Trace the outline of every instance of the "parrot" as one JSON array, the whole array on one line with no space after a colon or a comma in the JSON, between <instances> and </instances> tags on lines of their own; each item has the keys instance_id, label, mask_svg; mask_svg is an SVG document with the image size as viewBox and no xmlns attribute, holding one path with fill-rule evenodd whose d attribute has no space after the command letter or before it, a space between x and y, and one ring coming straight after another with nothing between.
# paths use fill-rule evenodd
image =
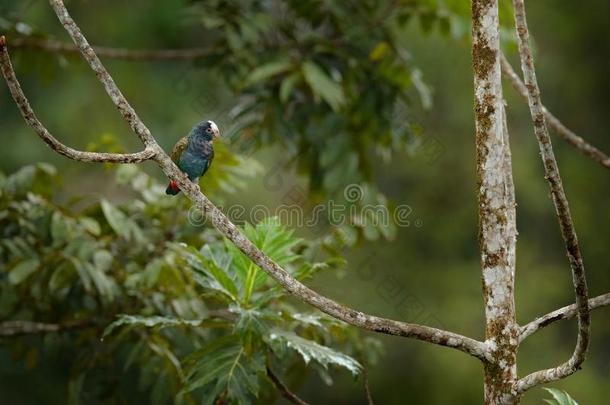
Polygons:
<instances>
[{"instance_id":1,"label":"parrot","mask_svg":"<svg viewBox=\"0 0 610 405\"><path fill-rule=\"evenodd\" d=\"M220 134L217 125L211 120L201 122L194 126L189 135L179 140L174 146L171 154L171 158L188 177L190 181L197 181L197 179L204 175L211 165L214 155L213 141L219 138ZM171 195L177 195L180 191L176 182L171 180L166 190L166 194Z\"/></svg>"}]
</instances>

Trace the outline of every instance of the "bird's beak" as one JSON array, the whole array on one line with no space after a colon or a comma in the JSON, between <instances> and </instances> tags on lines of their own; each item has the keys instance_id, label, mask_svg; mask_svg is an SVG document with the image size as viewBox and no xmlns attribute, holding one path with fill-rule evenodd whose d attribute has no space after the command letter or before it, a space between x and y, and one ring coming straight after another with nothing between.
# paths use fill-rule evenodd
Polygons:
<instances>
[{"instance_id":1,"label":"bird's beak","mask_svg":"<svg viewBox=\"0 0 610 405\"><path fill-rule=\"evenodd\" d=\"M216 140L220 138L220 134L218 129L215 129L213 132L213 139Z\"/></svg>"}]
</instances>

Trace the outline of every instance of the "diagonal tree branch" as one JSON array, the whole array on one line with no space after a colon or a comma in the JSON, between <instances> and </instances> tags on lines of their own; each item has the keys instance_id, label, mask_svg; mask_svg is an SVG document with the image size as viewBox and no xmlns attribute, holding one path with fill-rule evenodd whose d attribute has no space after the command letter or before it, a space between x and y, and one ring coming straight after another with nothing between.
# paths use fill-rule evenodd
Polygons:
<instances>
[{"instance_id":1,"label":"diagonal tree branch","mask_svg":"<svg viewBox=\"0 0 610 405\"><path fill-rule=\"evenodd\" d=\"M536 332L540 329L560 320L570 319L576 316L578 312L576 304L572 304L561 308L542 316L527 324L521 327L519 339L521 343L528 337ZM602 295L589 299L588 304L590 310L610 305L610 292Z\"/></svg>"},{"instance_id":2,"label":"diagonal tree branch","mask_svg":"<svg viewBox=\"0 0 610 405\"><path fill-rule=\"evenodd\" d=\"M579 150L584 154L605 167L610 169L610 157L586 141L568 128L543 105L541 105L543 113L549 126L560 136ZM502 53L501 60L502 71L512 86L524 99L528 100L528 90L526 86L510 64L506 57Z\"/></svg>"},{"instance_id":3,"label":"diagonal tree branch","mask_svg":"<svg viewBox=\"0 0 610 405\"><path fill-rule=\"evenodd\" d=\"M160 60L190 60L206 56L211 53L210 49L204 48L169 49L147 50L132 50L123 48L119 48L98 46L92 46L95 53L100 57L133 61ZM73 44L52 39L34 38L17 38L11 42L11 47L25 49L32 49L61 54L66 54L79 55L80 51L78 47Z\"/></svg>"},{"instance_id":4,"label":"diagonal tree branch","mask_svg":"<svg viewBox=\"0 0 610 405\"><path fill-rule=\"evenodd\" d=\"M0 39L0 47L2 51L0 54L0 61L2 74L6 81L10 91L24 119L28 124L49 147L62 155L72 159L87 162L135 163L151 159L155 153L152 149L148 148L140 152L123 154L111 153L104 153L80 151L66 146L56 139L44 126L37 118L22 90L20 84L15 76L9 56L5 50L6 46L6 40L3 35Z\"/></svg>"},{"instance_id":5,"label":"diagonal tree branch","mask_svg":"<svg viewBox=\"0 0 610 405\"><path fill-rule=\"evenodd\" d=\"M96 74L123 117L149 150L153 151L152 159L156 161L167 176L178 183L181 190L196 206L203 210L213 226L264 271L295 297L344 322L370 331L412 338L456 349L483 360L488 358L488 346L483 342L454 333L426 326L401 322L367 314L342 305L310 289L297 280L255 246L201 191L198 185L191 182L186 177L157 143L145 125L122 94L77 26L68 13L62 1L58 0L50 0L51 5L84 57ZM9 57L4 42L0 48L0 52L4 55L0 60L4 69L12 70L11 66L4 63ZM25 97L21 93L16 96ZM14 100L19 103L19 97Z\"/></svg>"},{"instance_id":6,"label":"diagonal tree branch","mask_svg":"<svg viewBox=\"0 0 610 405\"><path fill-rule=\"evenodd\" d=\"M557 380L572 374L580 368L585 359L590 339L590 315L588 303L588 293L584 267L576 233L565 193L546 124L544 110L542 104L532 56L529 44L529 34L526 19L524 0L513 0L517 33L519 38L519 50L531 114L534 125L534 131L538 140L545 171L545 177L548 181L572 271L573 284L576 296L576 301L578 320L578 336L576 346L570 359L557 367L535 372L519 380L516 384L517 393L521 393L535 386Z\"/></svg>"}]
</instances>

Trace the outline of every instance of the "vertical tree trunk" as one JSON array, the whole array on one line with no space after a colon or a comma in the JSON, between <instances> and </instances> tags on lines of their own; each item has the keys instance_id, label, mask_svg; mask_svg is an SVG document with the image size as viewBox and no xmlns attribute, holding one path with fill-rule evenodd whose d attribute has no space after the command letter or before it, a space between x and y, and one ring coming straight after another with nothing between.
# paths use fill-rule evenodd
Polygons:
<instances>
[{"instance_id":1,"label":"vertical tree trunk","mask_svg":"<svg viewBox=\"0 0 610 405\"><path fill-rule=\"evenodd\" d=\"M518 327L515 320L514 295L516 233L514 191L508 135L506 127L501 83L498 0L472 0L473 26L473 40L472 51L474 75L477 167L479 202L479 235L481 255L483 294L485 303L486 327L486 340L491 350L491 358L485 363L485 404L514 404L520 401L513 388L517 378L516 357L518 342Z\"/></svg>"}]
</instances>

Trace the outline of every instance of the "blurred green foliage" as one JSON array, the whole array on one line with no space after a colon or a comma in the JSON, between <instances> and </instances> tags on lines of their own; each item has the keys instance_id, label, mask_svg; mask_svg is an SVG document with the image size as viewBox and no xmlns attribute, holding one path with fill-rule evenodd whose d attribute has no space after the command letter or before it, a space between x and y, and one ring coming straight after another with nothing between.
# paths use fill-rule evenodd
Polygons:
<instances>
[{"instance_id":1,"label":"blurred green foliage","mask_svg":"<svg viewBox=\"0 0 610 405\"><path fill-rule=\"evenodd\" d=\"M282 374L302 373L308 363L329 379L329 366L344 367L357 376L361 370L360 362L328 346L340 345L344 351L369 361L376 354L371 345L364 350L364 341L344 324L317 313L302 312L290 303L289 297L230 243L223 240L214 229L189 224L185 200L163 198L163 186L133 166L121 166L117 171L117 181L132 191L134 196L127 205L118 206L104 199L75 214L70 205L58 206L52 202L58 179L55 168L45 164L25 167L2 180L0 187L0 262L5 270L0 277L1 294L0 317L60 324L67 332L56 343L69 346L77 358L70 370L69 392L71 401L125 401L127 397L114 382L105 380L105 376L116 369L133 367L139 374L139 388L148 392L153 403L213 402L220 397L232 403L249 403L252 398L273 398L276 392L265 377L266 367L281 369ZM335 267L336 258L321 262L311 262L317 245L307 243L283 227L276 218L269 218L254 226L246 225L245 234L271 258L302 281L322 269ZM5 347L13 352L14 359L35 367L34 354L47 349L45 344L24 349L22 341L13 340Z\"/></svg>"}]
</instances>

